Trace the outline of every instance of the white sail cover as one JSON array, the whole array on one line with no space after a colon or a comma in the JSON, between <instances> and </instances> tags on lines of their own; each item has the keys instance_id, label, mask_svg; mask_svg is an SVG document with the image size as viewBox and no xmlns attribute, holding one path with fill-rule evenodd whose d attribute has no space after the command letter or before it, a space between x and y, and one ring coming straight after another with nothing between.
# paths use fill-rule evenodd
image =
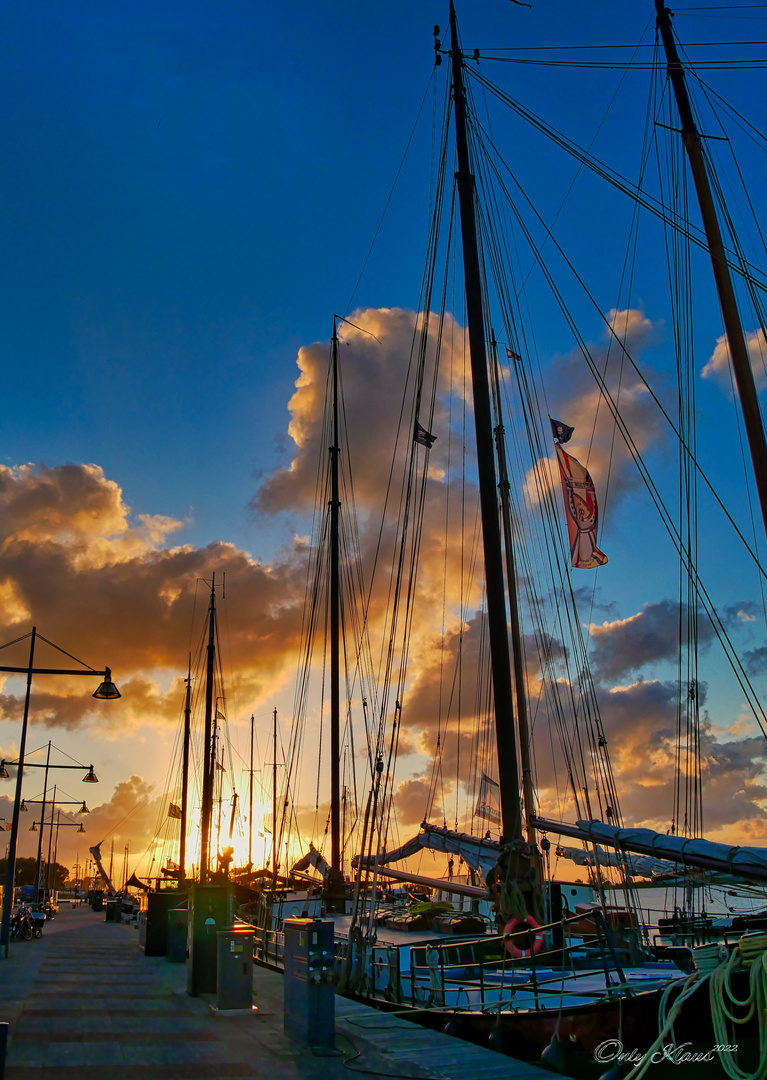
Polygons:
<instances>
[{"instance_id":1,"label":"white sail cover","mask_svg":"<svg viewBox=\"0 0 767 1080\"><path fill-rule=\"evenodd\" d=\"M488 838L480 838L425 823L422 826L422 832L396 849L379 855L374 859L366 859L358 855L353 858L353 866L364 865L371 867L377 863L379 866L403 860L425 848L450 854L458 854L469 867L479 872L484 882L488 873L495 868L498 858L499 846L497 842Z\"/></svg>"},{"instance_id":2,"label":"white sail cover","mask_svg":"<svg viewBox=\"0 0 767 1080\"><path fill-rule=\"evenodd\" d=\"M659 874L665 874L674 870L676 864L649 856L627 853L619 855L598 845L594 845L594 849L573 848L557 846L557 855L565 858L581 866L594 867L598 865L614 867L627 868L631 874L649 878Z\"/></svg>"},{"instance_id":3,"label":"white sail cover","mask_svg":"<svg viewBox=\"0 0 767 1080\"><path fill-rule=\"evenodd\" d=\"M767 848L732 846L707 840L659 833L649 829L635 828L621 828L598 821L578 821L577 826L589 839L634 851L647 852L655 857L709 868L713 868L747 878L767 879Z\"/></svg>"}]
</instances>

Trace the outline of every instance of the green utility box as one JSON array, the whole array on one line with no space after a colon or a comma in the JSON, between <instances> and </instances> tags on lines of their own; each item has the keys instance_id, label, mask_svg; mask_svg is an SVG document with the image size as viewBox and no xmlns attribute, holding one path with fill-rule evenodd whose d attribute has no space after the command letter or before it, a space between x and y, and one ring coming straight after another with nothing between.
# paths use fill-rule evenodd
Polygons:
<instances>
[{"instance_id":1,"label":"green utility box","mask_svg":"<svg viewBox=\"0 0 767 1080\"><path fill-rule=\"evenodd\" d=\"M188 909L184 908L171 909L167 914L167 943L166 958L169 962L180 963L185 962L187 957L188 919Z\"/></svg>"},{"instance_id":2,"label":"green utility box","mask_svg":"<svg viewBox=\"0 0 767 1080\"><path fill-rule=\"evenodd\" d=\"M146 957L157 956L165 956L167 951L168 935L168 911L180 907L186 899L187 893L174 889L147 893L146 926L146 935L144 943L144 952Z\"/></svg>"},{"instance_id":3,"label":"green utility box","mask_svg":"<svg viewBox=\"0 0 767 1080\"><path fill-rule=\"evenodd\" d=\"M189 891L187 978L187 992L193 996L206 993L215 994L217 987L217 931L232 927L234 902L233 886L229 884L214 885L193 885Z\"/></svg>"}]
</instances>

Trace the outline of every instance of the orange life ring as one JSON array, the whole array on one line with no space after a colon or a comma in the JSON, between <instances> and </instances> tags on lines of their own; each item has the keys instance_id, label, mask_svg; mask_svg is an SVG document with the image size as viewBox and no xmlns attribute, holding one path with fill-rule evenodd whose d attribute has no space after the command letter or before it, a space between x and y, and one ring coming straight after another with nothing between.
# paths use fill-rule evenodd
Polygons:
<instances>
[{"instance_id":1,"label":"orange life ring","mask_svg":"<svg viewBox=\"0 0 767 1080\"><path fill-rule=\"evenodd\" d=\"M544 943L544 934L534 934L531 947L521 948L512 940L506 941L506 949L516 958L528 957L539 953ZM523 919L512 918L504 928L504 934L509 935L520 932L525 929L531 933L540 929L540 924L532 915L528 915Z\"/></svg>"}]
</instances>

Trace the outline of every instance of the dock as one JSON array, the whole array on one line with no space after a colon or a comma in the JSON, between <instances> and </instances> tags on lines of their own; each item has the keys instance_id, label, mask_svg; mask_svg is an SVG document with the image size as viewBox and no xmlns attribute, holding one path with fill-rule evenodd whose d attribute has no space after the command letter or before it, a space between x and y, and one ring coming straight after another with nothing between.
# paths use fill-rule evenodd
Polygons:
<instances>
[{"instance_id":1,"label":"dock","mask_svg":"<svg viewBox=\"0 0 767 1080\"><path fill-rule=\"evenodd\" d=\"M111 922L84 906L63 908L46 926L41 939L11 943L10 958L0 962L0 1020L10 1024L4 1078L0 1062L0 1080L225 1080L229 1078L259 1078L270 1080L347 1080L353 1071L382 1080L543 1080L551 1074L538 1067L415 1025L407 1020L337 996L336 1002L335 1049L313 1049L286 1038L283 1029L283 976L266 968L254 967L254 999L257 1009L250 1015L226 1016L212 1012L213 997L187 995L185 965L143 956L135 927Z\"/></svg>"}]
</instances>

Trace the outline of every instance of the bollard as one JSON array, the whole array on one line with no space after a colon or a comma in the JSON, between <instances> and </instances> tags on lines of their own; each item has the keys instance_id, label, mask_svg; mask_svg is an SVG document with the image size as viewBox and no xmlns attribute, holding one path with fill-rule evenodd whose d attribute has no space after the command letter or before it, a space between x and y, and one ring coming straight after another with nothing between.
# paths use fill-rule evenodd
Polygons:
<instances>
[{"instance_id":1,"label":"bollard","mask_svg":"<svg viewBox=\"0 0 767 1080\"><path fill-rule=\"evenodd\" d=\"M0 1080L3 1080L5 1073L5 1065L9 1026L8 1022L0 1022Z\"/></svg>"}]
</instances>

